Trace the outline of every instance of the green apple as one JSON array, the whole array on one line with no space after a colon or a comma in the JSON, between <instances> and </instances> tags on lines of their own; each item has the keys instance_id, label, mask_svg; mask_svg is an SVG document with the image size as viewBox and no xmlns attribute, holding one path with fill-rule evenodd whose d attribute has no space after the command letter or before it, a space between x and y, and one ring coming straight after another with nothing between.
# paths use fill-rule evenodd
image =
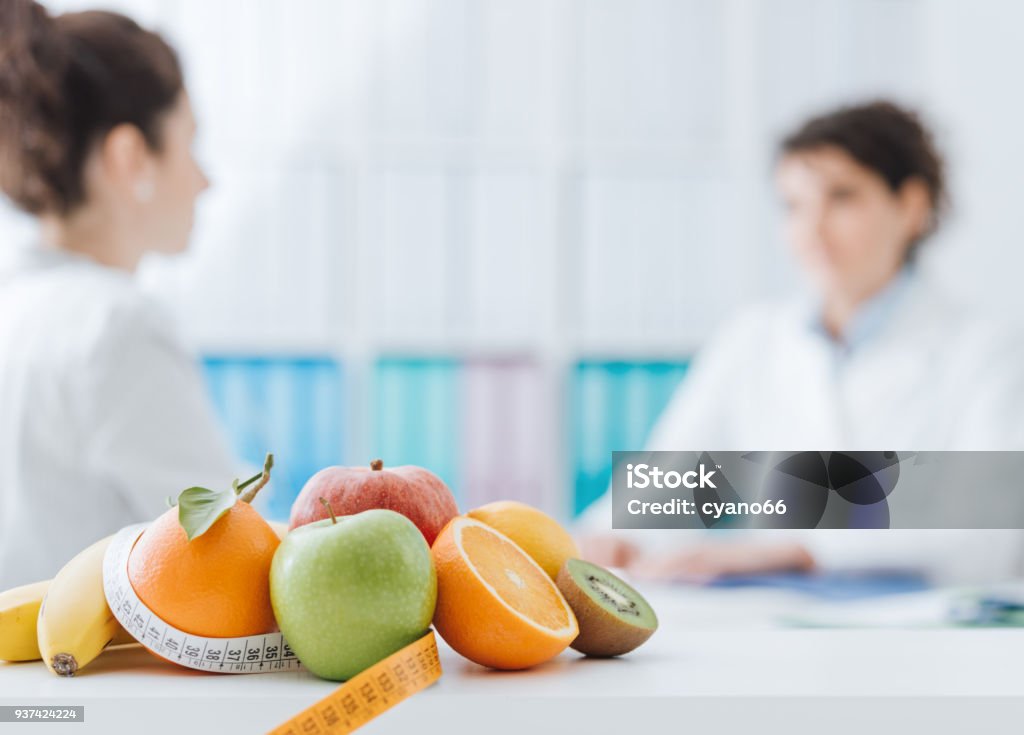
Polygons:
<instances>
[{"instance_id":1,"label":"green apple","mask_svg":"<svg viewBox=\"0 0 1024 735\"><path fill-rule=\"evenodd\" d=\"M391 510L375 509L349 516L333 517L301 526L288 533L275 553L270 570L271 603L280 629L295 654L312 673L329 680L346 680L422 636L431 624L437 596L436 574L430 551L422 534L408 518Z\"/></svg>"}]
</instances>

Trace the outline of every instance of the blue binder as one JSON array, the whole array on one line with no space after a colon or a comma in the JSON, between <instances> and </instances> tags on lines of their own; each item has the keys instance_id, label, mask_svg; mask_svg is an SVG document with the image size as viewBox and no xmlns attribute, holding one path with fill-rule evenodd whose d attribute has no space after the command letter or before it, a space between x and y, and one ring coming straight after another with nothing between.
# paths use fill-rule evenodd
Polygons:
<instances>
[{"instance_id":1,"label":"blue binder","mask_svg":"<svg viewBox=\"0 0 1024 735\"><path fill-rule=\"evenodd\" d=\"M261 466L266 452L275 452L275 465L267 503L268 514L272 519L287 520L293 500L309 477L322 467L341 463L344 438L345 412L342 369L335 361L324 357L254 357L207 356L202 363L215 407L226 428L235 454L255 467Z\"/></svg>"}]
</instances>

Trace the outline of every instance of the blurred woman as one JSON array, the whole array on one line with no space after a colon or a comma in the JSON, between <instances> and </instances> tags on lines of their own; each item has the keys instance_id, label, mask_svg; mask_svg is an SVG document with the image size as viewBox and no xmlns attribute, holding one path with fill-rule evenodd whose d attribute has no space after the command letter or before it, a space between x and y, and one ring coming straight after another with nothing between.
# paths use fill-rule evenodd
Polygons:
<instances>
[{"instance_id":1,"label":"blurred woman","mask_svg":"<svg viewBox=\"0 0 1024 735\"><path fill-rule=\"evenodd\" d=\"M210 185L190 151L196 126L177 57L165 41L124 16L105 12L76 12L53 17L31 0L6 0L0 6L0 188L16 206L38 219L38 240L19 250L4 242L0 272L0 588L50 577L81 548L126 524L153 518L165 508L165 498L193 485L225 486L237 470L212 413L196 365L177 337L167 316L137 289L131 276L146 252L179 253L187 247L196 197Z\"/></svg>"},{"instance_id":2,"label":"blurred woman","mask_svg":"<svg viewBox=\"0 0 1024 735\"><path fill-rule=\"evenodd\" d=\"M776 165L776 185L785 207L785 237L815 296L751 309L723 328L703 350L652 433L649 450L995 450L1024 448L1024 358L1021 341L1008 329L970 313L916 268L918 251L938 226L947 198L943 161L929 132L914 114L885 101L838 110L808 121L782 141ZM654 577L713 577L725 574L844 567L909 567L943 580L1002 578L1016 571L1021 543L1017 531L808 531L800 532L766 531L717 539L733 543L713 543L699 532L644 532L642 536L598 535L584 545L591 559ZM593 531L610 528L610 501L607 497L590 511L585 524ZM660 550L645 549L634 542L658 537Z\"/></svg>"}]
</instances>

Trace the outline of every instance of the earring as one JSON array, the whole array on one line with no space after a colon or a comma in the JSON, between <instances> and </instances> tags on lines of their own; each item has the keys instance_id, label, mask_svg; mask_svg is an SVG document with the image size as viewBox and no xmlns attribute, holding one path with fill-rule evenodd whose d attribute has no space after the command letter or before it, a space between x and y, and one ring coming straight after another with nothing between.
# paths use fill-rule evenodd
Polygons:
<instances>
[{"instance_id":1,"label":"earring","mask_svg":"<svg viewBox=\"0 0 1024 735\"><path fill-rule=\"evenodd\" d=\"M134 192L136 200L141 203L148 202L152 200L154 192L154 186L152 181L148 179L136 182L134 188Z\"/></svg>"}]
</instances>

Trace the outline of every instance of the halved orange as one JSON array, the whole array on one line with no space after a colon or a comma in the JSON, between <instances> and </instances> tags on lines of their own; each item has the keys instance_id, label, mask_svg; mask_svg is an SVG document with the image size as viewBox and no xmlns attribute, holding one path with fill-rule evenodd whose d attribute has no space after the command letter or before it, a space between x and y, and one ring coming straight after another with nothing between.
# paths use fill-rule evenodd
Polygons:
<instances>
[{"instance_id":1,"label":"halved orange","mask_svg":"<svg viewBox=\"0 0 1024 735\"><path fill-rule=\"evenodd\" d=\"M438 594L433 623L438 633L457 652L476 663L498 669L523 669L546 661L562 652L578 636L578 626L574 614L553 581L533 559L510 539L488 525L465 516L457 516L441 531L431 548L437 572Z\"/></svg>"}]
</instances>

